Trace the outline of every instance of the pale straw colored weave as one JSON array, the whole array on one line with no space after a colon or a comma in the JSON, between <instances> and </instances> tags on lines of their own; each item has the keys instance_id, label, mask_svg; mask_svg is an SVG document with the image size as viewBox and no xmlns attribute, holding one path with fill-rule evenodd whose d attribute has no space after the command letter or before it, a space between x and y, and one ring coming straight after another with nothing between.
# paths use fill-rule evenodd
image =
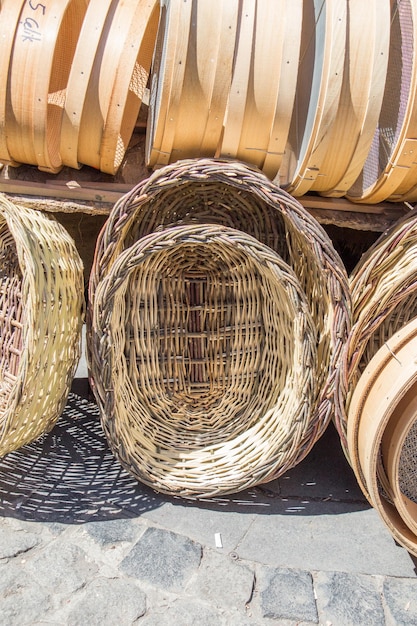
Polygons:
<instances>
[{"instance_id":1,"label":"pale straw colored weave","mask_svg":"<svg viewBox=\"0 0 417 626\"><path fill-rule=\"evenodd\" d=\"M256 169L238 162L218 159L202 159L181 161L160 169L117 202L98 239L95 259L90 276L90 312L88 318L88 338L91 381L104 409L107 392L99 381L103 367L103 354L97 352L96 329L91 319L98 286L107 276L120 255L144 237L175 226L216 224L235 229L254 238L274 251L293 271L304 294L315 329L317 356L315 387L310 419L310 435L294 452L292 465L304 458L326 427L333 413L333 399L335 379L340 353L350 327L350 301L345 270L328 237L319 224L305 211L301 205ZM201 253L201 267L204 272L205 262L202 248ZM173 333L178 321L173 317L171 330ZM171 304L173 316L175 312L173 294ZM242 294L247 287L242 277ZM279 310L283 303L277 300L275 304ZM202 300L202 310L209 305ZM259 402L259 398L253 397L250 401ZM277 466L276 475L281 472Z\"/></svg>"},{"instance_id":2,"label":"pale straw colored weave","mask_svg":"<svg viewBox=\"0 0 417 626\"><path fill-rule=\"evenodd\" d=\"M54 219L43 213L12 204L4 195L0 195L0 457L18 448L50 430L63 410L80 355L80 341L84 307L83 266L73 241L63 227Z\"/></svg>"},{"instance_id":3,"label":"pale straw colored weave","mask_svg":"<svg viewBox=\"0 0 417 626\"><path fill-rule=\"evenodd\" d=\"M380 347L408 322L417 316L417 211L414 210L394 224L386 233L382 235L360 260L350 276L350 284L353 303L353 325L344 349L337 386L340 391L340 400L336 414L336 423L345 451L348 455L346 444L347 415L350 399L361 374Z\"/></svg>"},{"instance_id":4,"label":"pale straw colored weave","mask_svg":"<svg viewBox=\"0 0 417 626\"><path fill-rule=\"evenodd\" d=\"M184 496L201 497L237 491L271 479L276 473L292 465L299 448L308 445L314 425L310 409L314 398L317 356L314 327L303 292L292 270L269 248L241 231L215 225L189 225L169 228L146 236L120 254L96 292L93 311L93 375L104 428L111 447L118 458L138 479L160 491Z\"/></svg>"}]
</instances>

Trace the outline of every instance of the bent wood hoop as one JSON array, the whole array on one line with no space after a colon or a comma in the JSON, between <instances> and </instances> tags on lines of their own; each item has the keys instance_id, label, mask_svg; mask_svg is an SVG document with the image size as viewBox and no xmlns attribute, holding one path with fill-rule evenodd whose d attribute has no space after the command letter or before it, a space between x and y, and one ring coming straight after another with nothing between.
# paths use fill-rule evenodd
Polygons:
<instances>
[{"instance_id":1,"label":"bent wood hoop","mask_svg":"<svg viewBox=\"0 0 417 626\"><path fill-rule=\"evenodd\" d=\"M115 16L114 26L107 37L105 53L101 64L105 75L100 78L109 82L112 75L111 69L115 63L114 77L106 115L101 130L100 157L99 170L114 175L120 166L133 132L147 83L157 34L160 10L158 0L134 0L129 4L121 4ZM122 43L121 51L115 49L114 39ZM104 112L105 108L102 104L99 109Z\"/></svg>"},{"instance_id":2,"label":"bent wood hoop","mask_svg":"<svg viewBox=\"0 0 417 626\"><path fill-rule=\"evenodd\" d=\"M242 14L236 48L236 56L224 127L224 132L220 154L226 157L236 158L262 168L271 179L278 171L288 134L295 94L300 48L302 17L302 1L273 0L255 4L250 2L242 7Z\"/></svg>"},{"instance_id":3,"label":"bent wood hoop","mask_svg":"<svg viewBox=\"0 0 417 626\"><path fill-rule=\"evenodd\" d=\"M22 10L16 31L10 69L10 77L6 115L7 135L7 143L10 154L14 160L38 166L40 170L56 172L61 168L62 164L59 148L59 139L66 86L78 36L86 8L85 0L44 0L44 3L26 3Z\"/></svg>"},{"instance_id":4,"label":"bent wood hoop","mask_svg":"<svg viewBox=\"0 0 417 626\"><path fill-rule=\"evenodd\" d=\"M311 190L318 191L327 196L342 197L353 184L359 175L367 157L378 121L383 99L388 61L390 36L390 0L370 0L365 3L361 0L350 0L348 7L348 28L342 89L336 117L330 132L327 151Z\"/></svg>"},{"instance_id":5,"label":"bent wood hoop","mask_svg":"<svg viewBox=\"0 0 417 626\"><path fill-rule=\"evenodd\" d=\"M93 74L95 61L105 25L113 3L112 0L90 0L79 35L72 65L68 80L60 137L60 151L63 164L77 169L83 165L78 162L78 146L81 122L88 86Z\"/></svg>"},{"instance_id":6,"label":"bent wood hoop","mask_svg":"<svg viewBox=\"0 0 417 626\"><path fill-rule=\"evenodd\" d=\"M304 12L301 50L301 61L292 121L283 163L279 176L280 183L291 195L300 196L309 191L316 179L327 150L329 140L331 136L329 131L337 115L342 84L346 42L347 6L343 0L336 0L330 3L323 0L314 0L312 4L304 2Z\"/></svg>"},{"instance_id":7,"label":"bent wood hoop","mask_svg":"<svg viewBox=\"0 0 417 626\"><path fill-rule=\"evenodd\" d=\"M0 90L0 162L5 164L18 165L11 157L7 144L7 136L6 113L8 105L9 72L15 35L23 5L27 0L2 0L0 8L0 75L2 78L3 84Z\"/></svg>"},{"instance_id":8,"label":"bent wood hoop","mask_svg":"<svg viewBox=\"0 0 417 626\"><path fill-rule=\"evenodd\" d=\"M415 186L417 167L417 45L417 4L410 0L398 0L393 3L391 27L391 42L386 84L379 122L368 157L361 174L346 195L353 202L379 203L388 198L395 200L400 199Z\"/></svg>"},{"instance_id":9,"label":"bent wood hoop","mask_svg":"<svg viewBox=\"0 0 417 626\"><path fill-rule=\"evenodd\" d=\"M193 3L183 3L175 0L167 4L161 24L153 65L146 154L148 165L159 166L185 157L204 156L214 156L219 147L228 95L231 83L239 4L237 0L226 2L219 0L209 3L199 0Z\"/></svg>"}]
</instances>

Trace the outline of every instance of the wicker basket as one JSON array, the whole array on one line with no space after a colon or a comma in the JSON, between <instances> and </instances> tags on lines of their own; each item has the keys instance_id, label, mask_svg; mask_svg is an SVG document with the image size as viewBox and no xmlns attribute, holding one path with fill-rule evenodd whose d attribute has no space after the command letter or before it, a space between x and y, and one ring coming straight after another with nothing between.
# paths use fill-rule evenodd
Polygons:
<instances>
[{"instance_id":1,"label":"wicker basket","mask_svg":"<svg viewBox=\"0 0 417 626\"><path fill-rule=\"evenodd\" d=\"M120 256L143 238L175 226L219 225L238 230L270 248L292 269L305 296L316 334L317 366L314 395L310 413L310 434L294 453L292 460L293 465L302 460L324 431L332 414L335 377L341 350L349 330L350 320L350 301L344 268L329 239L317 222L305 211L301 205L255 169L237 162L206 159L183 161L160 169L122 198L115 206L98 239L95 258L90 276L90 312L88 318L88 338L91 381L103 407L108 403L107 393L100 383L103 367L103 353L99 351L95 337L96 330L91 308L96 307L97 289L111 271ZM274 474L268 470L268 478L276 477L282 469L277 466ZM242 289L247 286L242 277Z\"/></svg>"},{"instance_id":2,"label":"wicker basket","mask_svg":"<svg viewBox=\"0 0 417 626\"><path fill-rule=\"evenodd\" d=\"M386 233L381 236L362 258L351 274L350 282L353 304L353 325L344 349L337 385L340 395L336 412L336 423L345 451L349 455L346 442L347 416L350 399L361 374L381 346L400 329L417 315L417 213L415 209L391 227Z\"/></svg>"},{"instance_id":3,"label":"wicker basket","mask_svg":"<svg viewBox=\"0 0 417 626\"><path fill-rule=\"evenodd\" d=\"M81 327L84 307L83 266L73 242L63 227L55 220L40 212L14 205L1 194L0 199L0 430L0 457L30 442L51 428L63 410L80 354Z\"/></svg>"},{"instance_id":4,"label":"wicker basket","mask_svg":"<svg viewBox=\"0 0 417 626\"><path fill-rule=\"evenodd\" d=\"M140 480L160 491L186 496L201 497L236 491L267 480L293 464L300 448L308 446L315 427L310 409L314 398L317 356L314 327L303 292L292 270L269 248L241 231L215 225L190 225L171 227L144 237L121 254L98 286L94 299L93 320L94 380L104 428L111 447L123 465Z\"/></svg>"}]
</instances>

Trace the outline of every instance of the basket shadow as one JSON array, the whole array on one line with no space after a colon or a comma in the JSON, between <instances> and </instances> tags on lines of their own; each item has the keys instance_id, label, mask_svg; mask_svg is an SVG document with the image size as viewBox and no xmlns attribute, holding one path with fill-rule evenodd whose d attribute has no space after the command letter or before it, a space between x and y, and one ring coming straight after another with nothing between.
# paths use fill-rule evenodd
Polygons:
<instances>
[{"instance_id":1,"label":"basket shadow","mask_svg":"<svg viewBox=\"0 0 417 626\"><path fill-rule=\"evenodd\" d=\"M123 469L110 450L100 423L98 406L88 399L87 385L78 380L74 384L62 416L52 431L0 460L0 515L33 521L54 523L81 524L86 522L137 517L168 502L177 507L209 509L251 514L304 515L339 514L369 507L342 452L335 429L329 428L304 461L281 477L267 484L258 486L239 493L200 500L192 500L160 494L138 481Z\"/></svg>"}]
</instances>

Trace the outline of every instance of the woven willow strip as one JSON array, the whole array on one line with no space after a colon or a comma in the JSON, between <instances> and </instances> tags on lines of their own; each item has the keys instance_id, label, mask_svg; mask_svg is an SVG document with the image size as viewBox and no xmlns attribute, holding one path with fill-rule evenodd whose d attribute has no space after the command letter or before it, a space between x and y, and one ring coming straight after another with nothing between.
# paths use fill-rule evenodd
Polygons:
<instances>
[{"instance_id":1,"label":"woven willow strip","mask_svg":"<svg viewBox=\"0 0 417 626\"><path fill-rule=\"evenodd\" d=\"M241 231L215 225L189 225L172 227L143 237L119 255L95 293L92 324L92 372L103 424L110 446L125 468L143 482L160 491L190 497L204 497L237 491L268 480L292 466L301 449L308 447L316 429L311 409L315 394L317 354L316 333L304 294L293 271L269 248Z\"/></svg>"},{"instance_id":2,"label":"woven willow strip","mask_svg":"<svg viewBox=\"0 0 417 626\"><path fill-rule=\"evenodd\" d=\"M336 423L346 452L347 412L351 397L360 375L381 346L398 330L417 315L417 211L413 211L408 215L400 220L375 242L362 258L350 276L353 312L353 323L342 357L337 388L341 393L336 412Z\"/></svg>"},{"instance_id":3,"label":"woven willow strip","mask_svg":"<svg viewBox=\"0 0 417 626\"><path fill-rule=\"evenodd\" d=\"M0 457L28 443L52 428L64 407L80 354L81 329L84 305L83 266L73 241L63 227L55 220L40 212L14 205L1 194L0 199Z\"/></svg>"},{"instance_id":4,"label":"woven willow strip","mask_svg":"<svg viewBox=\"0 0 417 626\"><path fill-rule=\"evenodd\" d=\"M90 276L90 302L94 302L97 287L109 272L121 253L143 237L174 225L217 224L240 230L272 248L294 271L305 295L316 330L318 356L316 386L316 393L312 410L315 431L308 446L298 451L297 461L301 460L324 431L332 414L335 377L342 348L350 328L350 301L345 270L328 237L321 227L295 199L291 197L257 170L241 163L222 160L203 159L183 161L160 169L118 201L98 239L95 259ZM102 361L93 354L89 355L92 371L99 373ZM91 342L91 312L89 318L89 345Z\"/></svg>"}]
</instances>

